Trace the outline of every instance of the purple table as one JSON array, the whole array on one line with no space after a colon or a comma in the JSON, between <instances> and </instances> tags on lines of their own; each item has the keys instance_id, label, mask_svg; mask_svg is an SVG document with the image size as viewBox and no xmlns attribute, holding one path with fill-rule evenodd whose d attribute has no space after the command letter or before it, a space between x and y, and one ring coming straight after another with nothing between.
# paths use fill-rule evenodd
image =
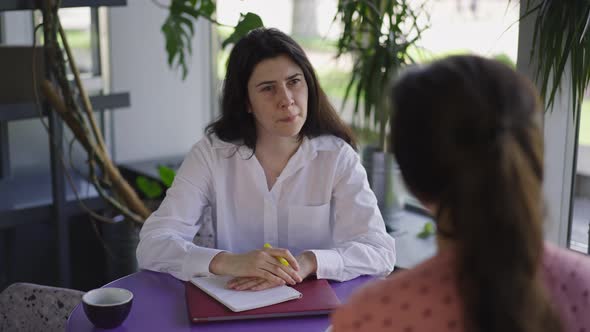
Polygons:
<instances>
[{"instance_id":1,"label":"purple table","mask_svg":"<svg viewBox=\"0 0 590 332\"><path fill-rule=\"evenodd\" d=\"M293 331L325 331L329 325L329 316L296 317L220 322L200 324L192 324L189 320L185 297L185 283L167 274L148 271L140 271L107 284L105 287L118 287L127 289L133 292L134 298L131 311L125 322L117 328L108 331L167 331L171 332L190 331L255 331L259 332L268 331L280 331L284 332ZM93 326L86 317L81 303L72 312L68 320L67 331L77 332L90 331L104 331ZM364 276L343 283L331 282L331 285L341 302L345 302L351 293L361 285L373 278Z\"/></svg>"}]
</instances>

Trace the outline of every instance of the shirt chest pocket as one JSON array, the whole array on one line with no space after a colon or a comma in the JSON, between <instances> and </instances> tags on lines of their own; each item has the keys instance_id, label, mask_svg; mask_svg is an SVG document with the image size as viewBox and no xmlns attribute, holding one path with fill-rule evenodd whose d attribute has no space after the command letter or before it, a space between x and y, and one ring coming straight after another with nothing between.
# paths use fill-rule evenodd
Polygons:
<instances>
[{"instance_id":1,"label":"shirt chest pocket","mask_svg":"<svg viewBox=\"0 0 590 332\"><path fill-rule=\"evenodd\" d=\"M298 251L310 249L317 249L328 248L332 245L330 221L330 203L317 206L290 206L288 213L288 237L289 247Z\"/></svg>"}]
</instances>

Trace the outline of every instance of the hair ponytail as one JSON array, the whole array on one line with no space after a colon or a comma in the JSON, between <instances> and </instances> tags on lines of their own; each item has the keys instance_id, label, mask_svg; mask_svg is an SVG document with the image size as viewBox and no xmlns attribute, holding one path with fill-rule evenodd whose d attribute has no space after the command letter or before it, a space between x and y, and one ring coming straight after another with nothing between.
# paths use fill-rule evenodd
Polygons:
<instances>
[{"instance_id":1,"label":"hair ponytail","mask_svg":"<svg viewBox=\"0 0 590 332\"><path fill-rule=\"evenodd\" d=\"M536 166L542 163L542 151L523 151L523 145L513 133L507 131L498 135L491 149L474 165L461 175L456 177L456 183L451 185L443 205L451 223L453 239L456 244L459 257L457 261L459 291L464 301L469 330L485 332L512 331L540 331L555 332L560 331L560 324L547 299L539 274L543 250L542 221L542 175ZM524 129L523 135L532 135L537 132Z\"/></svg>"},{"instance_id":2,"label":"hair ponytail","mask_svg":"<svg viewBox=\"0 0 590 332\"><path fill-rule=\"evenodd\" d=\"M542 132L539 119L541 114L538 96L530 82L510 68L498 62L475 56L453 56L407 73L395 84L393 91L394 116L392 122L392 146L407 187L423 202L438 204L439 236L449 236L456 251L457 288L464 303L467 331L488 332L558 332L562 330L561 324L548 299L540 274L543 255L543 210L542 187L543 173Z\"/></svg>"}]
</instances>

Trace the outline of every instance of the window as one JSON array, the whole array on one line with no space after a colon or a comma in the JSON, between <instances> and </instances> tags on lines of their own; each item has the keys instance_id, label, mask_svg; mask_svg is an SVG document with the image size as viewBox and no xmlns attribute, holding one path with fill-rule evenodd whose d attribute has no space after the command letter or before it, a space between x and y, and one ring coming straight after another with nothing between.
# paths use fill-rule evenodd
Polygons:
<instances>
[{"instance_id":1,"label":"window","mask_svg":"<svg viewBox=\"0 0 590 332\"><path fill-rule=\"evenodd\" d=\"M425 9L429 16L430 28L423 33L420 44L420 49L416 50L415 58L418 62L425 63L441 57L453 54L471 53L494 58L515 67L518 53L518 36L519 4L499 1L454 0L427 1ZM411 206L421 207L419 203L412 195L406 194L405 203Z\"/></svg>"},{"instance_id":2,"label":"window","mask_svg":"<svg viewBox=\"0 0 590 332\"><path fill-rule=\"evenodd\" d=\"M569 248L585 253L589 253L590 219L590 89L587 89L583 103L576 136L577 142L577 151L576 164L574 168L574 185L572 210L570 214L571 218L569 226Z\"/></svg>"},{"instance_id":3,"label":"window","mask_svg":"<svg viewBox=\"0 0 590 332\"><path fill-rule=\"evenodd\" d=\"M234 0L217 1L218 22L230 25L236 25L240 13L253 12L259 15L267 27L275 27L292 36L303 46L318 75L321 84L336 108L340 110L342 118L349 123L353 121L352 103L348 103L342 110L342 100L352 67L352 60L345 55L336 61L336 44L342 28L332 21L337 10L338 0L283 0L271 2L259 0L246 1ZM463 0L440 0L427 2L426 12L430 15L430 28L424 33L415 57L420 62L427 62L446 55L460 53L473 53L496 58L515 67L518 48L518 24L520 6L518 2ZM218 78L222 80L229 50L223 50L218 57ZM217 28L222 40L229 35L230 31L224 28ZM411 205L419 206L418 201L409 195L404 201ZM360 139L370 143L371 135L362 134ZM418 5L424 1L415 1ZM408 195L401 192L402 197Z\"/></svg>"},{"instance_id":4,"label":"window","mask_svg":"<svg viewBox=\"0 0 590 332\"><path fill-rule=\"evenodd\" d=\"M63 8L59 10L60 19L79 72L89 93L101 91L104 82L100 79L102 72L100 57L99 27L98 22L98 11L96 8L81 7L77 8ZM35 15L35 23L36 25L42 22L42 16L40 12L36 10ZM37 36L38 44L42 43L43 38L41 28ZM68 74L72 75L68 66Z\"/></svg>"}]
</instances>

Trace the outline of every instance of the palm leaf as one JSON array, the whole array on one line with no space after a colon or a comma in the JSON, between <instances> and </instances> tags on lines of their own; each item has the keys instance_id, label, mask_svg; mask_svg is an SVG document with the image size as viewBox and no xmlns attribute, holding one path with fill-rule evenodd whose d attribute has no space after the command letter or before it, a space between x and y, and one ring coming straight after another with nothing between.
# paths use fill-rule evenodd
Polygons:
<instances>
[{"instance_id":1,"label":"palm leaf","mask_svg":"<svg viewBox=\"0 0 590 332\"><path fill-rule=\"evenodd\" d=\"M571 0L567 1L551 0L545 0L530 10L530 4L527 5L527 16L533 12L537 14L534 25L533 42L531 58L537 58L537 66L535 70L535 79L539 82L541 92L548 110L552 109L557 94L560 90L569 64L571 91L572 116L575 120L579 116L583 96L590 79L590 40L588 33L590 22L590 2L586 0Z\"/></svg>"},{"instance_id":2,"label":"palm leaf","mask_svg":"<svg viewBox=\"0 0 590 332\"><path fill-rule=\"evenodd\" d=\"M214 19L216 7L214 0L172 0L168 8L169 12L167 17L161 28L165 38L165 46L167 54L167 61L170 68L181 71L183 81L188 74L188 66L186 61L189 59L192 53L192 42L194 35L194 23L199 19L205 19L215 24L222 25ZM240 20L236 26L234 31L223 43L223 47L238 40L249 31L255 28L263 26L262 21L258 15L250 13L241 16Z\"/></svg>"},{"instance_id":3,"label":"palm leaf","mask_svg":"<svg viewBox=\"0 0 590 332\"><path fill-rule=\"evenodd\" d=\"M400 68L413 62L408 53L408 49L419 41L421 34L427 27L419 18L424 12L424 7L419 7L415 10L410 4L411 0L339 0L338 9L334 19L342 24L343 30L338 40L338 56L345 54L351 54L354 59L352 74L346 88L344 96L343 105L351 98L355 99L353 111L355 121L363 120L363 124L353 123L356 127L372 129L379 131L379 138L385 137L386 125L389 118L382 105L383 93L390 75ZM384 151L384 144L380 141L380 149ZM362 111L362 116L358 116ZM354 88L354 94L351 93Z\"/></svg>"}]
</instances>

